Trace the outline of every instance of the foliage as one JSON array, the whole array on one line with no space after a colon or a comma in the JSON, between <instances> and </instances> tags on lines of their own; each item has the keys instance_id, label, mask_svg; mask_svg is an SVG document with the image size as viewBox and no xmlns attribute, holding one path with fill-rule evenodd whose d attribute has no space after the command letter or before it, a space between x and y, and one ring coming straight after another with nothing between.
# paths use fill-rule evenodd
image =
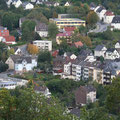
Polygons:
<instances>
[{"instance_id":1,"label":"foliage","mask_svg":"<svg viewBox=\"0 0 120 120\"><path fill-rule=\"evenodd\" d=\"M11 96L10 92L8 90L2 89L0 92L0 119L15 120L33 120L33 119L38 120L57 120L63 119L66 120L72 120L70 116L66 114L66 115L63 114L64 110L63 106L60 104L59 104L58 100L57 100L53 98L50 99L48 103L48 99L43 96L40 94L35 93L33 89L28 89L24 88L26 89L21 89L13 94L13 91Z\"/></svg>"},{"instance_id":2,"label":"foliage","mask_svg":"<svg viewBox=\"0 0 120 120\"><path fill-rule=\"evenodd\" d=\"M88 26L93 27L94 27L96 23L97 23L99 19L96 13L92 11L90 11L87 16L87 22Z\"/></svg>"},{"instance_id":3,"label":"foliage","mask_svg":"<svg viewBox=\"0 0 120 120\"><path fill-rule=\"evenodd\" d=\"M27 49L30 54L38 54L39 50L37 46L32 44L28 44Z\"/></svg>"},{"instance_id":4,"label":"foliage","mask_svg":"<svg viewBox=\"0 0 120 120\"><path fill-rule=\"evenodd\" d=\"M14 28L18 28L19 23L18 25L19 22L19 18L21 17L21 15L13 13L14 12L5 12L2 17L2 24L3 26L8 28L9 30L13 30Z\"/></svg>"},{"instance_id":5,"label":"foliage","mask_svg":"<svg viewBox=\"0 0 120 120\"><path fill-rule=\"evenodd\" d=\"M3 72L4 72L8 69L8 65L2 62L0 62L0 73Z\"/></svg>"},{"instance_id":6,"label":"foliage","mask_svg":"<svg viewBox=\"0 0 120 120\"><path fill-rule=\"evenodd\" d=\"M110 112L116 114L120 114L120 91L119 93L120 89L120 86L119 88L120 84L120 78L117 78L113 80L112 83L108 88L108 94L106 100L106 106Z\"/></svg>"},{"instance_id":7,"label":"foliage","mask_svg":"<svg viewBox=\"0 0 120 120\"><path fill-rule=\"evenodd\" d=\"M48 33L50 38L55 38L58 33L58 29L56 25L57 24L51 23L48 25Z\"/></svg>"},{"instance_id":8,"label":"foliage","mask_svg":"<svg viewBox=\"0 0 120 120\"><path fill-rule=\"evenodd\" d=\"M24 21L22 25L22 40L25 41L33 41L34 39L34 31L36 23L34 21L28 20L26 21Z\"/></svg>"}]
</instances>

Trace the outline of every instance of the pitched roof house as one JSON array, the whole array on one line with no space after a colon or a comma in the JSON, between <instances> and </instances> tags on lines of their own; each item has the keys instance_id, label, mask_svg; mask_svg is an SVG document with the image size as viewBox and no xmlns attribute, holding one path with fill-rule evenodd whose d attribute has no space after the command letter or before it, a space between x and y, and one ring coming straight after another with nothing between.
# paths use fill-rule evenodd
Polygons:
<instances>
[{"instance_id":1,"label":"pitched roof house","mask_svg":"<svg viewBox=\"0 0 120 120\"><path fill-rule=\"evenodd\" d=\"M104 13L104 18L103 22L106 23L110 24L112 21L114 17L115 16L113 12L109 11L106 11L105 15Z\"/></svg>"},{"instance_id":2,"label":"pitched roof house","mask_svg":"<svg viewBox=\"0 0 120 120\"><path fill-rule=\"evenodd\" d=\"M24 2L23 1L22 6L24 9L25 10L30 10L34 8L34 5L29 2Z\"/></svg>"},{"instance_id":3,"label":"pitched roof house","mask_svg":"<svg viewBox=\"0 0 120 120\"><path fill-rule=\"evenodd\" d=\"M89 86L80 86L75 92L75 97L76 105L82 105L82 106L86 104L92 103L96 101L96 89L91 85L87 85Z\"/></svg>"},{"instance_id":4,"label":"pitched roof house","mask_svg":"<svg viewBox=\"0 0 120 120\"><path fill-rule=\"evenodd\" d=\"M104 58L105 54L105 53L107 49L104 45L97 45L95 49L94 50L94 56L101 57L99 56L103 56Z\"/></svg>"},{"instance_id":5,"label":"pitched roof house","mask_svg":"<svg viewBox=\"0 0 120 120\"><path fill-rule=\"evenodd\" d=\"M120 15L118 15L114 17L111 24L111 30L116 29L120 30Z\"/></svg>"},{"instance_id":6,"label":"pitched roof house","mask_svg":"<svg viewBox=\"0 0 120 120\"><path fill-rule=\"evenodd\" d=\"M57 34L56 36L56 40L57 44L60 44L61 43L61 39L66 39L67 43L71 43L71 40L70 40L72 36L72 32L70 30L69 32L65 32Z\"/></svg>"},{"instance_id":7,"label":"pitched roof house","mask_svg":"<svg viewBox=\"0 0 120 120\"><path fill-rule=\"evenodd\" d=\"M48 37L48 25L47 25L44 23L38 23L35 27L35 32L36 32L42 37Z\"/></svg>"},{"instance_id":8,"label":"pitched roof house","mask_svg":"<svg viewBox=\"0 0 120 120\"><path fill-rule=\"evenodd\" d=\"M77 48L84 46L82 45L84 44L80 41L76 42L74 42L74 46Z\"/></svg>"},{"instance_id":9,"label":"pitched roof house","mask_svg":"<svg viewBox=\"0 0 120 120\"><path fill-rule=\"evenodd\" d=\"M31 71L33 70L33 68L37 66L37 58L36 57L28 56L13 55L12 55L7 59L6 64L8 64L9 68L10 69L15 70L16 73L19 73Z\"/></svg>"}]
</instances>

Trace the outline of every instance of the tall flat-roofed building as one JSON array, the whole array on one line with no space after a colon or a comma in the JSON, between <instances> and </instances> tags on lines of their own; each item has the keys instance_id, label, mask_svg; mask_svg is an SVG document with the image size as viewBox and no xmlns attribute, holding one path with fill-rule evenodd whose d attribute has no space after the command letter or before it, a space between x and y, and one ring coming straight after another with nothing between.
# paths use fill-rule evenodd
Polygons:
<instances>
[{"instance_id":1,"label":"tall flat-roofed building","mask_svg":"<svg viewBox=\"0 0 120 120\"><path fill-rule=\"evenodd\" d=\"M67 14L60 14L59 13L58 18L50 18L49 21L54 23L58 26L59 30L60 28L69 27L78 27L82 25L85 26L85 21L78 18L73 18L69 17L69 19ZM66 18L66 16L67 16L67 17Z\"/></svg>"},{"instance_id":2,"label":"tall flat-roofed building","mask_svg":"<svg viewBox=\"0 0 120 120\"><path fill-rule=\"evenodd\" d=\"M33 41L33 44L37 46L40 50L45 50L52 51L52 41L42 40L35 40L37 41Z\"/></svg>"}]
</instances>

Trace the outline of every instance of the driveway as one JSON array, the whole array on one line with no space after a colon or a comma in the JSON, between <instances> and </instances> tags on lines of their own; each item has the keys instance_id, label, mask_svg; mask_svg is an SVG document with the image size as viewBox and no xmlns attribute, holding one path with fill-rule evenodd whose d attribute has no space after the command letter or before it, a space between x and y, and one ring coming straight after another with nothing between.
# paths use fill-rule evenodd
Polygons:
<instances>
[{"instance_id":1,"label":"driveway","mask_svg":"<svg viewBox=\"0 0 120 120\"><path fill-rule=\"evenodd\" d=\"M97 25L96 29L92 30L88 30L90 31L87 33L95 32L96 33L103 32L107 30L108 26L110 26L110 24L108 24L99 22L95 25Z\"/></svg>"}]
</instances>

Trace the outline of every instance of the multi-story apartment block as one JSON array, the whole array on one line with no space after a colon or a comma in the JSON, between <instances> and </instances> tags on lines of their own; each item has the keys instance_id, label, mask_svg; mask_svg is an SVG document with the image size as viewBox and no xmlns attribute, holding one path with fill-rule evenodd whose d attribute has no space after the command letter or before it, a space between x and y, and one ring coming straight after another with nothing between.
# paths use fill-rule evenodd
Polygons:
<instances>
[{"instance_id":1,"label":"multi-story apartment block","mask_svg":"<svg viewBox=\"0 0 120 120\"><path fill-rule=\"evenodd\" d=\"M37 46L40 50L43 50L52 51L52 41L40 40L35 40L37 41L33 41L33 44Z\"/></svg>"}]
</instances>

